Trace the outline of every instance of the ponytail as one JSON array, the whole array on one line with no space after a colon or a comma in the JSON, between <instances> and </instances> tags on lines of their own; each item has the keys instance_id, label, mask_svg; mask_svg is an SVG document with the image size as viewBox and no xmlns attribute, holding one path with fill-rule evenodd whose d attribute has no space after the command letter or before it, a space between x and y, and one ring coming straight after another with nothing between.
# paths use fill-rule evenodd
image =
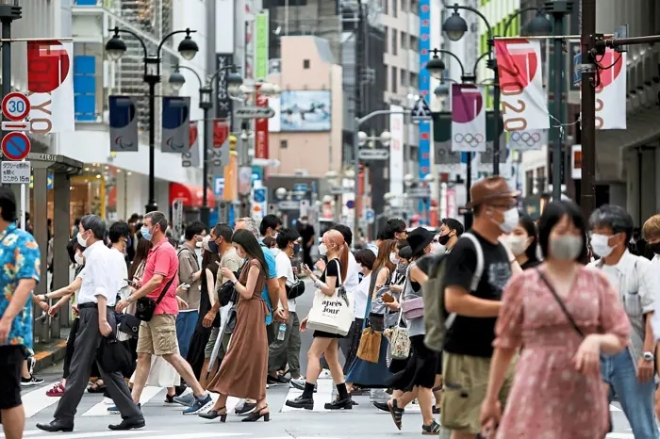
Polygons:
<instances>
[{"instance_id":1,"label":"ponytail","mask_svg":"<svg viewBox=\"0 0 660 439\"><path fill-rule=\"evenodd\" d=\"M342 283L346 281L347 271L348 271L349 257L349 246L344 242L342 246L340 255L339 259L341 267L341 273Z\"/></svg>"}]
</instances>

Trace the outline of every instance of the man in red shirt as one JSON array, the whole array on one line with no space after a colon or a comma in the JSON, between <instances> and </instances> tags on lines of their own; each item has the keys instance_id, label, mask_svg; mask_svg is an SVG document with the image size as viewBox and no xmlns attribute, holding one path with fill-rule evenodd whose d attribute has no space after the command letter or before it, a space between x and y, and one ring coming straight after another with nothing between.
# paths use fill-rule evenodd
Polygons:
<instances>
[{"instance_id":1,"label":"man in red shirt","mask_svg":"<svg viewBox=\"0 0 660 439\"><path fill-rule=\"evenodd\" d=\"M212 404L212 399L199 384L190 366L179 353L176 332L176 317L180 308L188 306L176 296L177 285L178 259L176 251L164 234L169 224L163 212L154 211L145 215L143 225L140 231L143 237L150 240L153 244L147 258L142 285L125 301L120 301L117 305L117 310L121 312L127 305L147 296L157 302L154 314L151 320L147 322L143 321L140 326L137 347L138 361L132 393L133 400L139 404L140 397L149 375L152 355L158 355L170 363L193 391L195 402L186 412L186 414L197 414ZM159 301L160 294L169 283L169 288Z\"/></svg>"}]
</instances>

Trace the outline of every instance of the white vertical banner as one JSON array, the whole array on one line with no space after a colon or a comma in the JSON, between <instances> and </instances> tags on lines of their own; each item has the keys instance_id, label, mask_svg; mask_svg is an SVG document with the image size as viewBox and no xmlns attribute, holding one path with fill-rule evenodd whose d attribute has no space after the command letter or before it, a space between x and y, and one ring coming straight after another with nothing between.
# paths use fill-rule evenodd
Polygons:
<instances>
[{"instance_id":1,"label":"white vertical banner","mask_svg":"<svg viewBox=\"0 0 660 439\"><path fill-rule=\"evenodd\" d=\"M539 40L519 39L495 40L495 48L499 77L499 82L501 93L501 113L503 118L504 130L509 131L541 130L550 128L547 97L543 89L541 48Z\"/></svg>"},{"instance_id":2,"label":"white vertical banner","mask_svg":"<svg viewBox=\"0 0 660 439\"><path fill-rule=\"evenodd\" d=\"M405 138L404 115L400 114L390 114L390 126L391 140L390 144L389 173L390 184L389 191L394 197L393 200L399 200L404 193L404 146ZM403 107L395 105L390 105L390 111L395 112L403 112Z\"/></svg>"},{"instance_id":3,"label":"white vertical banner","mask_svg":"<svg viewBox=\"0 0 660 439\"><path fill-rule=\"evenodd\" d=\"M27 71L28 93L31 109L29 115L31 132L37 134L45 134L69 132L75 131L74 99L73 86L73 43L56 40L35 40L27 42Z\"/></svg>"},{"instance_id":4,"label":"white vertical banner","mask_svg":"<svg viewBox=\"0 0 660 439\"><path fill-rule=\"evenodd\" d=\"M235 0L215 0L215 53L227 53L229 54L234 52L235 42L234 24L235 22Z\"/></svg>"},{"instance_id":5,"label":"white vertical banner","mask_svg":"<svg viewBox=\"0 0 660 439\"><path fill-rule=\"evenodd\" d=\"M452 144L451 151L470 152L486 152L486 117L485 100L481 89L478 85L470 84L452 84L452 94L451 98L452 106L452 121L451 126Z\"/></svg>"},{"instance_id":6,"label":"white vertical banner","mask_svg":"<svg viewBox=\"0 0 660 439\"><path fill-rule=\"evenodd\" d=\"M596 88L596 111L595 115L596 129L608 130L611 129L627 129L626 116L626 89L627 83L626 53L618 53L611 49L606 49L606 54L599 58L598 65L604 67L599 69L598 79L599 83Z\"/></svg>"}]
</instances>

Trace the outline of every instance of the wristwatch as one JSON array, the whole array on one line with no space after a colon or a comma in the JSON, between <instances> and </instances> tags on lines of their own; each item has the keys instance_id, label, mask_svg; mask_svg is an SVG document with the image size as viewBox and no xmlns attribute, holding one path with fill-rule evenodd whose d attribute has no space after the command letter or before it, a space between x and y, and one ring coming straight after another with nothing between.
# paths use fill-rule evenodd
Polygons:
<instances>
[{"instance_id":1,"label":"wristwatch","mask_svg":"<svg viewBox=\"0 0 660 439\"><path fill-rule=\"evenodd\" d=\"M654 355L652 352L648 351L647 351L643 353L643 357L645 361L650 362L654 361Z\"/></svg>"}]
</instances>

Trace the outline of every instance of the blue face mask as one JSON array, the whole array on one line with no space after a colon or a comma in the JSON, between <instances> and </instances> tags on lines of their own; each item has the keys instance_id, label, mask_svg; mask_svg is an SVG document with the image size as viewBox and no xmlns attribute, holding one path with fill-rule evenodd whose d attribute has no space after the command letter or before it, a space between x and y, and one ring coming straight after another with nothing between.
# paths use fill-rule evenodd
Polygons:
<instances>
[{"instance_id":1,"label":"blue face mask","mask_svg":"<svg viewBox=\"0 0 660 439\"><path fill-rule=\"evenodd\" d=\"M151 240L152 236L147 226L142 226L140 230L141 235L142 233L143 238L147 240Z\"/></svg>"},{"instance_id":2,"label":"blue face mask","mask_svg":"<svg viewBox=\"0 0 660 439\"><path fill-rule=\"evenodd\" d=\"M294 244L293 250L294 254L298 254L300 251L300 244Z\"/></svg>"},{"instance_id":3,"label":"blue face mask","mask_svg":"<svg viewBox=\"0 0 660 439\"><path fill-rule=\"evenodd\" d=\"M131 247L132 245L132 239L129 237L127 237L126 240L126 245L127 247Z\"/></svg>"},{"instance_id":4,"label":"blue face mask","mask_svg":"<svg viewBox=\"0 0 660 439\"><path fill-rule=\"evenodd\" d=\"M209 250L213 253L219 253L219 249L218 245L215 241L209 240L208 244Z\"/></svg>"}]
</instances>

